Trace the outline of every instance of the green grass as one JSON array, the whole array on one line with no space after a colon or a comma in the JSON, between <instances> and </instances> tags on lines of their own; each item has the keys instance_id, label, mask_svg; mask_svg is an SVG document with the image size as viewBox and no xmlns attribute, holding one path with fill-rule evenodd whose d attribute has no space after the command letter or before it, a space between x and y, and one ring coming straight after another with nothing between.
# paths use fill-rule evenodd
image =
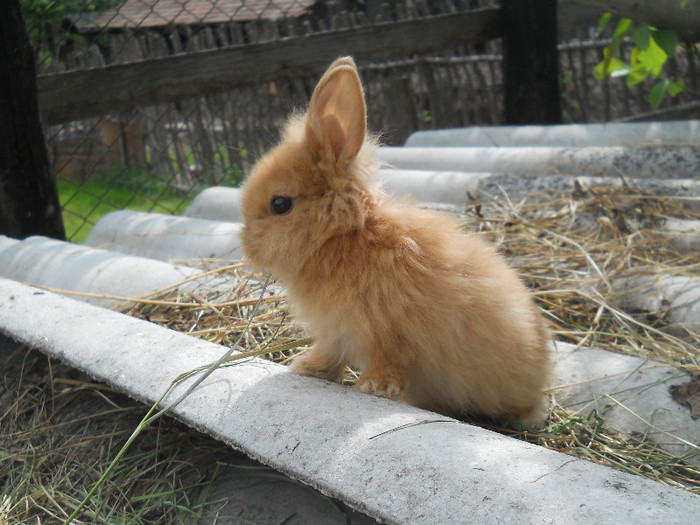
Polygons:
<instances>
[{"instance_id":1,"label":"green grass","mask_svg":"<svg viewBox=\"0 0 700 525\"><path fill-rule=\"evenodd\" d=\"M76 243L83 243L96 223L105 215L111 212L124 209L177 215L183 213L195 195L208 185L215 184L237 186L243 177L243 172L239 166L235 165L230 169L225 171L219 170L219 176L207 183L200 181L187 190L176 189L172 180L156 173L136 168L115 168L103 173L97 173L88 181L62 179L58 180L58 189L60 202L63 209L63 218L67 239ZM220 160L225 152L220 150L217 154Z\"/></svg>"},{"instance_id":2,"label":"green grass","mask_svg":"<svg viewBox=\"0 0 700 525\"><path fill-rule=\"evenodd\" d=\"M63 208L63 220L68 240L77 243L83 243L96 222L110 212L125 209L170 214L181 214L187 207L196 191L185 193L170 188L164 183L147 177L148 174L131 172L117 179L107 176L98 176L94 181L80 183L67 180L58 180L59 199Z\"/></svg>"}]
</instances>

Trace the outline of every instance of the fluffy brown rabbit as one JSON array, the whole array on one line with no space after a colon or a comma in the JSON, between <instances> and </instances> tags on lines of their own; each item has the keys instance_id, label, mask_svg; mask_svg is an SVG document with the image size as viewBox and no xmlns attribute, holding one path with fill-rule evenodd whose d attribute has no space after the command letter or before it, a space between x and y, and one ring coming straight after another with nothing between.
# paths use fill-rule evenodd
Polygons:
<instances>
[{"instance_id":1,"label":"fluffy brown rabbit","mask_svg":"<svg viewBox=\"0 0 700 525\"><path fill-rule=\"evenodd\" d=\"M464 233L452 218L384 197L372 179L377 167L374 155L375 143L366 133L366 111L362 87L352 58L340 58L332 64L315 89L306 114L292 116L279 144L261 159L245 181L242 200L245 225L242 234L243 248L255 268L269 270L287 287L290 301L316 341L312 348L292 361L292 372L338 381L348 363L363 371L356 385L361 391L398 400L449 415L483 415L499 421L530 423L537 419L549 373L548 333L545 323L518 276L489 245L473 234Z\"/></svg>"}]
</instances>

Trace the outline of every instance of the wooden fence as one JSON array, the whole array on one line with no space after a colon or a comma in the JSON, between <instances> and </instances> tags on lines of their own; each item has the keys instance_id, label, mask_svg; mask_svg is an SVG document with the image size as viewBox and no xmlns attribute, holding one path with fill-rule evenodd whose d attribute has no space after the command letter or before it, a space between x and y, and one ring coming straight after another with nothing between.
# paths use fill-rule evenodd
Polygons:
<instances>
[{"instance_id":1,"label":"wooden fence","mask_svg":"<svg viewBox=\"0 0 700 525\"><path fill-rule=\"evenodd\" d=\"M360 13L340 12L315 29L305 20L261 21L218 27L181 27L158 31L124 30L110 35L108 58L95 42L68 68L55 63L57 72L38 76L39 102L55 169L61 176L86 181L99 172L130 167L144 170L186 192L204 184L234 183L260 153L273 144L290 110L305 105L318 75L337 55L352 54L357 59L366 88L370 126L389 144L400 144L414 130L503 123L504 112L500 9L494 8L460 11L448 1L441 13L428 15L428 2L403 0L384 10L370 22ZM577 40L559 45L562 103L565 119L574 122L609 121L648 111L647 84L629 90L623 81L597 82L592 75L593 66L600 61L605 41ZM700 90L696 58L682 52L670 66L675 75L683 77L691 90ZM681 104L689 99L682 96L668 104Z\"/></svg>"},{"instance_id":2,"label":"wooden fence","mask_svg":"<svg viewBox=\"0 0 700 525\"><path fill-rule=\"evenodd\" d=\"M244 171L260 152L276 140L278 130L291 110L306 103L318 76L337 55L352 54L360 64L381 64L366 67L371 116L376 130L384 130L387 141L398 142L421 121L429 123L431 110L424 94L411 94L412 89L437 91L435 82L424 77L430 72L429 62L420 62L408 76L393 74L389 60L397 57L468 53L468 46L498 39L500 32L500 10L490 8L409 19L410 10L395 10L387 19L377 16L371 25L360 15L344 12L332 17L330 30L314 31L307 21L255 21L253 27L201 28L197 33L186 27L161 32L125 30L110 37L109 63L95 44L69 70L38 76L39 105L56 168L64 176L85 179L114 165L115 156L119 158L119 166L149 167L155 175L173 180L182 189L197 183L211 184L220 182L228 174ZM139 152L138 139L144 138Z\"/></svg>"}]
</instances>

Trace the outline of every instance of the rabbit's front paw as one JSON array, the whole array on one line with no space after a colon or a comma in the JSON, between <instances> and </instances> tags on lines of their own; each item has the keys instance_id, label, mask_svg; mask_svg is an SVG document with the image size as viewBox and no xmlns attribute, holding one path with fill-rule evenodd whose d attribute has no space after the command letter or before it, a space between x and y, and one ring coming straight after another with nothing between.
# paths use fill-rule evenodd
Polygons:
<instances>
[{"instance_id":1,"label":"rabbit's front paw","mask_svg":"<svg viewBox=\"0 0 700 525\"><path fill-rule=\"evenodd\" d=\"M297 357L293 359L289 366L290 371L296 374L315 377L333 381L337 380L340 368L339 364L322 359L321 360L317 354L309 353Z\"/></svg>"},{"instance_id":2,"label":"rabbit's front paw","mask_svg":"<svg viewBox=\"0 0 700 525\"><path fill-rule=\"evenodd\" d=\"M355 385L361 392L397 400L401 398L404 389L405 379L399 374L392 372L365 372L360 377Z\"/></svg>"}]
</instances>

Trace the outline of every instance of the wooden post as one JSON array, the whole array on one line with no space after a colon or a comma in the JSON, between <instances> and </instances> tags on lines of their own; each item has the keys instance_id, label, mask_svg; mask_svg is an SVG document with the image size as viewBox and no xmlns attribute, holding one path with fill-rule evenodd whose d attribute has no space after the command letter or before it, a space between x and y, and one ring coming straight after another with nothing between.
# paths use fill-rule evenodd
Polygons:
<instances>
[{"instance_id":1,"label":"wooden post","mask_svg":"<svg viewBox=\"0 0 700 525\"><path fill-rule=\"evenodd\" d=\"M382 143L388 146L402 146L409 135L418 128L415 115L414 106L411 95L411 84L407 75L397 76L390 73L383 80L382 88L385 92L384 107L380 113L383 123L374 129L382 130Z\"/></svg>"},{"instance_id":2,"label":"wooden post","mask_svg":"<svg viewBox=\"0 0 700 525\"><path fill-rule=\"evenodd\" d=\"M562 122L558 68L556 0L502 0L502 6L504 69L504 100L506 124L554 124Z\"/></svg>"},{"instance_id":3,"label":"wooden post","mask_svg":"<svg viewBox=\"0 0 700 525\"><path fill-rule=\"evenodd\" d=\"M0 18L0 233L19 239L36 234L65 239L65 234L55 180L51 174L47 151L38 111L36 73L36 64L22 15L19 0L8 0Z\"/></svg>"}]
</instances>

